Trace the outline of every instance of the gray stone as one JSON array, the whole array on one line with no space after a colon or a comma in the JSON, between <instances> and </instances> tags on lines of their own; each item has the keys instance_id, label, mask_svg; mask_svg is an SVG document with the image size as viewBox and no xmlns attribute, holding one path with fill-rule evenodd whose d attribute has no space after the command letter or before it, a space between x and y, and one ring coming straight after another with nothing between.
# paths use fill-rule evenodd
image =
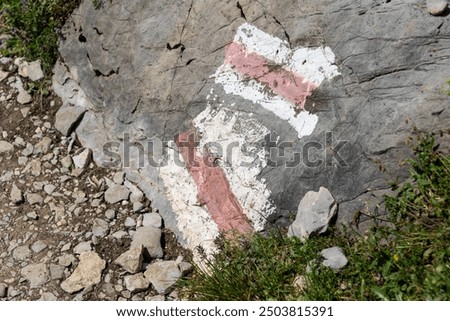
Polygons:
<instances>
[{"instance_id":1,"label":"gray stone","mask_svg":"<svg viewBox=\"0 0 450 321\"><path fill-rule=\"evenodd\" d=\"M24 90L20 91L16 99L18 103L24 105L30 103L32 100L32 96L29 94Z\"/></svg>"},{"instance_id":2,"label":"gray stone","mask_svg":"<svg viewBox=\"0 0 450 321\"><path fill-rule=\"evenodd\" d=\"M144 248L143 245L141 245L133 248L132 248L118 257L115 261L115 263L122 267L124 270L130 273L137 273L141 271L141 269L143 261L143 252Z\"/></svg>"},{"instance_id":3,"label":"gray stone","mask_svg":"<svg viewBox=\"0 0 450 321\"><path fill-rule=\"evenodd\" d=\"M150 281L145 277L143 273L137 273L139 274L129 275L125 276L124 280L126 288L131 292L134 293L142 291L147 290L150 285Z\"/></svg>"},{"instance_id":4,"label":"gray stone","mask_svg":"<svg viewBox=\"0 0 450 321\"><path fill-rule=\"evenodd\" d=\"M55 191L57 187L55 185L51 184L47 184L44 186L44 190L48 195L52 195Z\"/></svg>"},{"instance_id":5,"label":"gray stone","mask_svg":"<svg viewBox=\"0 0 450 321\"><path fill-rule=\"evenodd\" d=\"M11 201L15 204L18 204L23 203L24 199L22 191L14 184L13 185L11 190L10 197Z\"/></svg>"},{"instance_id":6,"label":"gray stone","mask_svg":"<svg viewBox=\"0 0 450 321\"><path fill-rule=\"evenodd\" d=\"M49 152L52 141L50 137L44 137L39 143L35 145L34 149L34 153L37 154L46 154Z\"/></svg>"},{"instance_id":7,"label":"gray stone","mask_svg":"<svg viewBox=\"0 0 450 321\"><path fill-rule=\"evenodd\" d=\"M61 288L66 292L70 294L77 292L83 289L96 284L100 283L101 279L101 274L103 270L106 266L106 261L100 258L98 254L94 252L85 252L80 255L80 261L77 267L70 277L61 283Z\"/></svg>"},{"instance_id":8,"label":"gray stone","mask_svg":"<svg viewBox=\"0 0 450 321\"><path fill-rule=\"evenodd\" d=\"M34 193L27 193L26 196L27 202L31 205L41 204L44 200L42 196L38 194Z\"/></svg>"},{"instance_id":9,"label":"gray stone","mask_svg":"<svg viewBox=\"0 0 450 321\"><path fill-rule=\"evenodd\" d=\"M183 275L184 274L185 274L191 271L193 268L192 264L191 264L187 262L181 262L179 263L178 264L179 269Z\"/></svg>"},{"instance_id":10,"label":"gray stone","mask_svg":"<svg viewBox=\"0 0 450 321\"><path fill-rule=\"evenodd\" d=\"M145 301L165 301L165 296L163 295L157 295L155 296L149 296L145 297Z\"/></svg>"},{"instance_id":11,"label":"gray stone","mask_svg":"<svg viewBox=\"0 0 450 321\"><path fill-rule=\"evenodd\" d=\"M115 185L107 190L105 193L104 198L105 196L105 201L110 204L114 204L120 202L124 200L128 200L130 193L130 192L125 186L119 185Z\"/></svg>"},{"instance_id":12,"label":"gray stone","mask_svg":"<svg viewBox=\"0 0 450 321\"><path fill-rule=\"evenodd\" d=\"M32 251L36 253L39 253L47 248L48 246L45 242L38 240L31 246Z\"/></svg>"},{"instance_id":13,"label":"gray stone","mask_svg":"<svg viewBox=\"0 0 450 321\"><path fill-rule=\"evenodd\" d=\"M161 262L157 262L150 264L144 274L145 276L151 283L159 294L166 294L170 291L172 287L182 275L181 271L179 269L178 264L174 261L163 261Z\"/></svg>"},{"instance_id":14,"label":"gray stone","mask_svg":"<svg viewBox=\"0 0 450 321\"><path fill-rule=\"evenodd\" d=\"M408 169L401 166L402 161L410 156L410 149L403 143L411 134L412 124L417 124L419 131L432 129L436 132L445 132L450 122L450 112L445 108L450 102L445 89L449 63L448 42L450 31L445 17L433 17L419 1L380 1L375 4L368 0L360 2L348 0L306 0L301 2L301 12L297 1L278 2L266 0L241 2L245 18L264 32L278 38L283 49L327 47L336 57L335 63L340 75L324 82L307 98L303 108L319 120L310 135L301 135L285 120L265 109L258 103L227 92L216 77L211 77L224 61L227 45L233 41L237 30L245 21L233 1L212 1L179 2L171 0L150 5L144 0L135 0L123 6L109 5L98 11L92 9L91 1L84 1L76 11L74 23L65 30L65 41L60 44L60 53L65 65L59 63L55 66L54 87L65 103L76 105L84 98L87 112L76 131L82 145L93 150L93 158L100 164L120 164L120 158L102 156L102 148L107 141L119 142L118 151L122 146L123 133L130 133L130 142L137 143L146 139L172 140L175 135L191 127L193 119L208 113L225 116L222 123L253 146L271 139L273 162L255 164L247 173L256 173L255 184L244 184L247 175L238 175L240 167L218 154L217 161L230 171L226 176L233 178L239 201L245 213L257 210L270 203L263 212L277 225L288 226L291 212L296 212L302 195L326 185L342 209L337 221L348 222L356 210L365 209L365 200L376 190L386 189L391 177L407 178ZM165 226L174 231L184 246L195 246L207 238L207 225L192 229L191 217L205 208L195 197L189 198L182 194L187 190L196 191L192 178L181 179L174 170L147 165L137 171L139 149L130 146L130 167L124 170L152 202L152 207L158 209L163 217ZM258 124L264 126L272 135L253 140L248 138ZM317 69L317 65L307 59L305 69ZM255 218L256 229L264 228L264 222ZM88 42L79 42L81 29ZM184 225L179 222L182 215L188 216ZM255 189L255 198L244 192ZM257 202L267 195L269 203ZM386 171L380 171L377 164L383 164ZM180 25L184 31L180 39ZM100 43L108 50L101 50Z\"/></svg>"},{"instance_id":15,"label":"gray stone","mask_svg":"<svg viewBox=\"0 0 450 321\"><path fill-rule=\"evenodd\" d=\"M152 258L162 258L163 254L161 243L161 230L157 228L153 227L139 227L135 232L132 239L131 248L139 247L143 245L145 249L144 253L148 254Z\"/></svg>"},{"instance_id":16,"label":"gray stone","mask_svg":"<svg viewBox=\"0 0 450 321\"><path fill-rule=\"evenodd\" d=\"M78 244L78 245L74 247L73 252L76 254L80 254L86 252L90 252L92 249L91 244L93 244L89 241L85 241L87 242L82 242Z\"/></svg>"},{"instance_id":17,"label":"gray stone","mask_svg":"<svg viewBox=\"0 0 450 321\"><path fill-rule=\"evenodd\" d=\"M0 298L5 298L7 295L7 289L8 289L6 285L7 284L1 283L0 284Z\"/></svg>"},{"instance_id":18,"label":"gray stone","mask_svg":"<svg viewBox=\"0 0 450 321\"><path fill-rule=\"evenodd\" d=\"M65 156L65 157L61 159L61 163L63 167L68 168L69 168L73 165L72 158L70 155L69 155Z\"/></svg>"},{"instance_id":19,"label":"gray stone","mask_svg":"<svg viewBox=\"0 0 450 321\"><path fill-rule=\"evenodd\" d=\"M30 143L27 143L25 148L23 149L21 153L23 156L27 157L32 155L34 150L34 146Z\"/></svg>"},{"instance_id":20,"label":"gray stone","mask_svg":"<svg viewBox=\"0 0 450 321\"><path fill-rule=\"evenodd\" d=\"M118 185L122 185L124 182L124 178L125 174L123 172L119 172L115 174L113 178L113 182Z\"/></svg>"},{"instance_id":21,"label":"gray stone","mask_svg":"<svg viewBox=\"0 0 450 321\"><path fill-rule=\"evenodd\" d=\"M29 257L31 256L31 251L28 246L24 245L25 246L20 246L14 249L13 252L13 258L18 261L24 261Z\"/></svg>"},{"instance_id":22,"label":"gray stone","mask_svg":"<svg viewBox=\"0 0 450 321\"><path fill-rule=\"evenodd\" d=\"M328 228L330 222L336 214L337 206L335 200L329 191L325 187L320 187L319 192L309 191L304 197L299 204L297 216L295 220L289 228L288 235L292 236L296 236L303 240L309 238L309 236L324 233Z\"/></svg>"},{"instance_id":23,"label":"gray stone","mask_svg":"<svg viewBox=\"0 0 450 321\"><path fill-rule=\"evenodd\" d=\"M129 217L126 218L124 223L125 227L132 228L136 226L136 222L133 218Z\"/></svg>"},{"instance_id":24,"label":"gray stone","mask_svg":"<svg viewBox=\"0 0 450 321\"><path fill-rule=\"evenodd\" d=\"M79 106L75 106L63 105L63 107L59 109L55 116L55 122L54 126L63 136L67 136L73 131L75 126L80 120L83 116L86 111L85 107Z\"/></svg>"},{"instance_id":25,"label":"gray stone","mask_svg":"<svg viewBox=\"0 0 450 321\"><path fill-rule=\"evenodd\" d=\"M147 213L143 215L143 220L142 225L145 226L150 226L158 228L161 228L162 226L162 220L161 216L157 213Z\"/></svg>"},{"instance_id":26,"label":"gray stone","mask_svg":"<svg viewBox=\"0 0 450 321\"><path fill-rule=\"evenodd\" d=\"M448 1L446 0L427 0L426 5L427 5L427 9L429 13L436 16L439 15L443 14L447 9L448 5Z\"/></svg>"},{"instance_id":27,"label":"gray stone","mask_svg":"<svg viewBox=\"0 0 450 321\"><path fill-rule=\"evenodd\" d=\"M29 63L25 61L19 65L18 73L23 77L28 78L32 81L36 81L40 80L44 78L44 75L42 70L40 61L34 61L30 63Z\"/></svg>"},{"instance_id":28,"label":"gray stone","mask_svg":"<svg viewBox=\"0 0 450 321\"><path fill-rule=\"evenodd\" d=\"M332 269L335 271L338 271L342 269L348 264L348 260L344 254L343 250L339 247L333 247L322 250L320 254L323 259L322 263L323 265Z\"/></svg>"},{"instance_id":29,"label":"gray stone","mask_svg":"<svg viewBox=\"0 0 450 321\"><path fill-rule=\"evenodd\" d=\"M74 164L76 168L83 169L87 167L88 166L92 156L92 151L89 149L85 149L87 148L80 150L76 155L72 157L73 163Z\"/></svg>"},{"instance_id":30,"label":"gray stone","mask_svg":"<svg viewBox=\"0 0 450 321\"><path fill-rule=\"evenodd\" d=\"M57 260L58 264L65 267L69 267L70 266L76 262L76 258L71 254L65 254L57 258Z\"/></svg>"},{"instance_id":31,"label":"gray stone","mask_svg":"<svg viewBox=\"0 0 450 321\"><path fill-rule=\"evenodd\" d=\"M50 264L49 268L51 281L52 280L59 280L63 279L65 267L60 265L54 264Z\"/></svg>"},{"instance_id":32,"label":"gray stone","mask_svg":"<svg viewBox=\"0 0 450 321\"><path fill-rule=\"evenodd\" d=\"M143 210L145 206L145 205L139 202L134 202L133 205L133 212L137 213Z\"/></svg>"},{"instance_id":33,"label":"gray stone","mask_svg":"<svg viewBox=\"0 0 450 321\"><path fill-rule=\"evenodd\" d=\"M110 209L106 211L105 214L106 218L110 220L114 220L116 216L116 212L112 209Z\"/></svg>"},{"instance_id":34,"label":"gray stone","mask_svg":"<svg viewBox=\"0 0 450 321\"><path fill-rule=\"evenodd\" d=\"M96 218L94 221L94 222L92 230L93 236L101 238L107 236L109 232L109 224L105 220Z\"/></svg>"},{"instance_id":35,"label":"gray stone","mask_svg":"<svg viewBox=\"0 0 450 321\"><path fill-rule=\"evenodd\" d=\"M47 267L45 263L40 263L38 264L32 264L25 266L27 267L22 268L21 273L24 278L30 282L30 288L38 288L45 284L49 281L49 272Z\"/></svg>"},{"instance_id":36,"label":"gray stone","mask_svg":"<svg viewBox=\"0 0 450 321\"><path fill-rule=\"evenodd\" d=\"M14 146L11 144L5 141L0 141L0 154L13 152L14 150Z\"/></svg>"}]
</instances>

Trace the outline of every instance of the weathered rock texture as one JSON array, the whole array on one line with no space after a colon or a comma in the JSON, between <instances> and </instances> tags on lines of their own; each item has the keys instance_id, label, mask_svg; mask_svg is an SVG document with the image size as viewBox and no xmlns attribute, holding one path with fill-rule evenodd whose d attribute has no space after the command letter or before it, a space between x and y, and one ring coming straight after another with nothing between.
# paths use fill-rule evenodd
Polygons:
<instances>
[{"instance_id":1,"label":"weathered rock texture","mask_svg":"<svg viewBox=\"0 0 450 321\"><path fill-rule=\"evenodd\" d=\"M94 161L107 166L122 164L129 180L143 190L164 219L165 226L176 232L183 244L198 245L196 236L210 240L214 235L202 215L210 200L187 193L194 180L177 172L145 165L138 169L142 154L136 144L146 145L149 140L174 140L174 136L192 128L192 121L208 108L228 126L247 141L254 130L264 128L264 139L249 142L260 143L270 140L282 145L284 154L275 159L271 166L249 167L248 172L258 178L255 184L246 186L244 173L236 182L230 180L230 187L245 196L239 200L244 212L257 208L263 219L252 223L260 229L266 222L287 225L290 213L296 211L300 200L308 191L326 187L339 203L339 221L349 221L356 210L377 203L392 178L406 173L400 162L410 154L404 140L411 134L412 123L420 129L444 130L450 122L449 99L444 90L449 73L450 59L450 25L448 17L429 15L424 1L339 0L273 1L266 0L212 1L207 0L121 1L103 1L103 8L94 11L91 1L84 1L66 27L60 49L65 65L59 64L55 69L54 88L64 101L63 112L71 116L59 127L67 135L77 123L76 134L83 145L93 150ZM288 48L328 46L334 54L340 75L324 82L306 100L305 109L318 117L318 123L311 135L298 138L297 132L287 123L259 105L237 95L227 94L211 75L223 64L226 46L232 42L238 28L247 22L283 41ZM217 153L216 160L226 173L238 171ZM130 158L118 158L115 153L124 147L130 147ZM295 166L286 166L286 161L296 154L303 161ZM261 194L270 200L270 204L259 205ZM103 153L103 146L108 140L113 142Z\"/></svg>"}]
</instances>

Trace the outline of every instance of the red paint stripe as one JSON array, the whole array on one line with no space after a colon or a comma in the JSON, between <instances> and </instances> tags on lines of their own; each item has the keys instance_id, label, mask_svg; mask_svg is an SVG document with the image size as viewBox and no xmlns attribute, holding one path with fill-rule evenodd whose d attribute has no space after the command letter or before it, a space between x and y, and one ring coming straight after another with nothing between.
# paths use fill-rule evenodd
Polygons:
<instances>
[{"instance_id":1,"label":"red paint stripe","mask_svg":"<svg viewBox=\"0 0 450 321\"><path fill-rule=\"evenodd\" d=\"M225 48L225 61L235 67L239 73L256 80L266 85L275 93L282 96L289 101L304 108L306 99L317 86L313 83L306 80L303 76L299 75L294 72L284 69L279 66L272 63L264 57L253 52L246 52L244 45L234 42Z\"/></svg>"},{"instance_id":2,"label":"red paint stripe","mask_svg":"<svg viewBox=\"0 0 450 321\"><path fill-rule=\"evenodd\" d=\"M181 155L182 155L187 167L197 186L198 195L198 199L201 204L205 204L212 218L218 226L219 230L223 232L229 232L236 231L245 234L251 233L253 230L236 197L231 190L229 183L221 168L214 164L211 155L206 151L203 155L199 153L196 147L196 142L198 142L198 134L193 129L180 135L176 142Z\"/></svg>"}]
</instances>

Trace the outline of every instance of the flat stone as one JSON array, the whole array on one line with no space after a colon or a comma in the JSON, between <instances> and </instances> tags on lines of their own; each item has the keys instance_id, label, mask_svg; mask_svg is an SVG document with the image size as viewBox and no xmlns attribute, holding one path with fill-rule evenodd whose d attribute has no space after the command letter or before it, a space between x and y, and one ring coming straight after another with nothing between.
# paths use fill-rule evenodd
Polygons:
<instances>
[{"instance_id":1,"label":"flat stone","mask_svg":"<svg viewBox=\"0 0 450 321\"><path fill-rule=\"evenodd\" d=\"M58 297L53 294L54 293L48 292L44 292L38 300L39 301L58 301Z\"/></svg>"},{"instance_id":2,"label":"flat stone","mask_svg":"<svg viewBox=\"0 0 450 321\"><path fill-rule=\"evenodd\" d=\"M137 213L143 210L145 206L145 205L139 202L134 202L133 205L133 212Z\"/></svg>"},{"instance_id":3,"label":"flat stone","mask_svg":"<svg viewBox=\"0 0 450 321\"><path fill-rule=\"evenodd\" d=\"M129 217L128 216L125 220L124 225L129 228L132 228L136 226L136 222L133 218Z\"/></svg>"},{"instance_id":4,"label":"flat stone","mask_svg":"<svg viewBox=\"0 0 450 321\"><path fill-rule=\"evenodd\" d=\"M150 226L158 228L161 228L162 226L162 220L161 216L157 213L147 213L143 215L143 220L142 224L145 228L145 226Z\"/></svg>"},{"instance_id":5,"label":"flat stone","mask_svg":"<svg viewBox=\"0 0 450 321\"><path fill-rule=\"evenodd\" d=\"M322 250L320 254L323 259L322 264L323 265L330 268L335 271L338 271L345 267L348 263L348 260L345 255L341 247L332 247Z\"/></svg>"},{"instance_id":6,"label":"flat stone","mask_svg":"<svg viewBox=\"0 0 450 321\"><path fill-rule=\"evenodd\" d=\"M121 185L115 185L107 190L105 193L104 198L105 196L105 201L110 204L114 204L120 202L124 200L128 200L130 193L130 191L125 186Z\"/></svg>"},{"instance_id":7,"label":"flat stone","mask_svg":"<svg viewBox=\"0 0 450 321\"><path fill-rule=\"evenodd\" d=\"M330 222L336 214L337 208L336 202L330 192L325 187L320 187L319 192L309 191L299 203L297 216L295 220L289 228L288 233L289 236L296 236L303 240L307 239L312 235L317 235L325 232L328 228Z\"/></svg>"},{"instance_id":8,"label":"flat stone","mask_svg":"<svg viewBox=\"0 0 450 321\"><path fill-rule=\"evenodd\" d=\"M78 245L74 247L73 252L76 254L80 254L86 252L90 252L92 249L91 244L93 244L89 241L85 241L87 242L82 242L78 244Z\"/></svg>"},{"instance_id":9,"label":"flat stone","mask_svg":"<svg viewBox=\"0 0 450 321\"><path fill-rule=\"evenodd\" d=\"M131 292L134 293L146 290L150 285L150 281L145 277L143 273L137 273L139 274L129 275L125 276L124 280L126 288Z\"/></svg>"},{"instance_id":10,"label":"flat stone","mask_svg":"<svg viewBox=\"0 0 450 321\"><path fill-rule=\"evenodd\" d=\"M182 275L181 271L179 269L177 262L173 261L162 261L150 264L144 274L145 276L151 283L159 294L166 294L170 291L172 287Z\"/></svg>"},{"instance_id":11,"label":"flat stone","mask_svg":"<svg viewBox=\"0 0 450 321\"><path fill-rule=\"evenodd\" d=\"M59 265L66 267L68 267L76 262L76 259L74 255L70 254L65 254L57 258L57 261Z\"/></svg>"},{"instance_id":12,"label":"flat stone","mask_svg":"<svg viewBox=\"0 0 450 321\"><path fill-rule=\"evenodd\" d=\"M54 264L50 264L49 268L50 272L50 279L53 280L59 280L63 279L65 267L60 265Z\"/></svg>"},{"instance_id":13,"label":"flat stone","mask_svg":"<svg viewBox=\"0 0 450 321\"><path fill-rule=\"evenodd\" d=\"M19 204L23 203L24 199L22 191L14 184L13 184L10 195L10 200L15 204Z\"/></svg>"},{"instance_id":14,"label":"flat stone","mask_svg":"<svg viewBox=\"0 0 450 321\"><path fill-rule=\"evenodd\" d=\"M94 222L92 230L92 232L95 237L99 237L101 238L107 236L109 232L109 223L102 219L95 219Z\"/></svg>"},{"instance_id":15,"label":"flat stone","mask_svg":"<svg viewBox=\"0 0 450 321\"><path fill-rule=\"evenodd\" d=\"M46 243L40 240L37 240L31 247L32 251L36 253L39 253L47 248L49 246Z\"/></svg>"},{"instance_id":16,"label":"flat stone","mask_svg":"<svg viewBox=\"0 0 450 321\"><path fill-rule=\"evenodd\" d=\"M30 143L29 142L25 145L27 146L22 150L21 154L26 157L27 157L32 155L34 151L34 146Z\"/></svg>"},{"instance_id":17,"label":"flat stone","mask_svg":"<svg viewBox=\"0 0 450 321\"><path fill-rule=\"evenodd\" d=\"M44 75L42 70L40 61L34 61L30 63L23 61L19 66L18 71L19 75L25 78L29 78L32 81L36 81L40 80L44 78Z\"/></svg>"},{"instance_id":18,"label":"flat stone","mask_svg":"<svg viewBox=\"0 0 450 321\"><path fill-rule=\"evenodd\" d=\"M51 184L47 184L44 186L44 190L48 195L52 195L56 189L57 187L55 185Z\"/></svg>"},{"instance_id":19,"label":"flat stone","mask_svg":"<svg viewBox=\"0 0 450 321\"><path fill-rule=\"evenodd\" d=\"M69 168L73 165L72 158L70 155L68 155L66 156L60 160L61 163L63 167L68 168Z\"/></svg>"},{"instance_id":20,"label":"flat stone","mask_svg":"<svg viewBox=\"0 0 450 321\"><path fill-rule=\"evenodd\" d=\"M139 245L141 246L134 247L120 255L115 261L115 263L122 267L124 270L130 273L137 273L141 271L141 269L143 261L143 253L144 249L143 245Z\"/></svg>"},{"instance_id":21,"label":"flat stone","mask_svg":"<svg viewBox=\"0 0 450 321\"><path fill-rule=\"evenodd\" d=\"M24 245L25 246L20 246L14 249L13 252L13 258L18 261L23 261L27 259L27 258L31 256L31 251L28 246Z\"/></svg>"},{"instance_id":22,"label":"flat stone","mask_svg":"<svg viewBox=\"0 0 450 321\"><path fill-rule=\"evenodd\" d=\"M52 144L52 139L49 137L44 137L39 143L35 145L34 149L34 153L37 154L46 154L49 152L51 144Z\"/></svg>"},{"instance_id":23,"label":"flat stone","mask_svg":"<svg viewBox=\"0 0 450 321\"><path fill-rule=\"evenodd\" d=\"M25 91L23 90L24 91L19 91L19 93L16 99L18 103L24 105L30 103L32 100L32 96Z\"/></svg>"},{"instance_id":24,"label":"flat stone","mask_svg":"<svg viewBox=\"0 0 450 321\"><path fill-rule=\"evenodd\" d=\"M426 5L427 5L427 9L429 13L436 16L439 15L443 14L447 9L448 5L448 1L446 0L427 0Z\"/></svg>"},{"instance_id":25,"label":"flat stone","mask_svg":"<svg viewBox=\"0 0 450 321\"><path fill-rule=\"evenodd\" d=\"M94 252L85 252L80 255L80 261L77 267L70 277L61 283L61 288L66 292L70 294L77 292L83 289L96 284L100 283L101 279L101 274L106 266L106 261L100 258L98 254Z\"/></svg>"},{"instance_id":26,"label":"flat stone","mask_svg":"<svg viewBox=\"0 0 450 321\"><path fill-rule=\"evenodd\" d=\"M165 296L163 295L156 295L154 296L147 296L145 297L145 301L165 301Z\"/></svg>"},{"instance_id":27,"label":"flat stone","mask_svg":"<svg viewBox=\"0 0 450 321\"><path fill-rule=\"evenodd\" d=\"M131 248L141 247L139 246L143 245L145 249L144 253L148 255L152 258L162 258L163 254L163 250L161 244L161 230L158 228L147 226L149 227L141 227L136 230L133 236Z\"/></svg>"},{"instance_id":28,"label":"flat stone","mask_svg":"<svg viewBox=\"0 0 450 321\"><path fill-rule=\"evenodd\" d=\"M83 116L86 111L86 108L81 106L77 106L63 105L58 111L55 116L55 122L54 127L64 136L68 136L73 131L75 126L80 120Z\"/></svg>"},{"instance_id":29,"label":"flat stone","mask_svg":"<svg viewBox=\"0 0 450 321\"><path fill-rule=\"evenodd\" d=\"M22 268L21 273L24 278L30 282L30 288L38 288L40 287L49 281L49 272L47 267L45 263L40 263L38 264L32 264L25 266L27 267Z\"/></svg>"},{"instance_id":30,"label":"flat stone","mask_svg":"<svg viewBox=\"0 0 450 321\"><path fill-rule=\"evenodd\" d=\"M34 205L43 203L44 200L42 196L38 194L34 193L29 193L25 195L27 196L26 197L27 201L30 205Z\"/></svg>"},{"instance_id":31,"label":"flat stone","mask_svg":"<svg viewBox=\"0 0 450 321\"><path fill-rule=\"evenodd\" d=\"M72 157L73 163L75 166L75 168L84 169L88 166L92 156L92 152L91 150L87 148L83 148L74 156Z\"/></svg>"},{"instance_id":32,"label":"flat stone","mask_svg":"<svg viewBox=\"0 0 450 321\"><path fill-rule=\"evenodd\" d=\"M14 150L14 146L8 142L4 141L0 141L0 154L13 152Z\"/></svg>"}]
</instances>

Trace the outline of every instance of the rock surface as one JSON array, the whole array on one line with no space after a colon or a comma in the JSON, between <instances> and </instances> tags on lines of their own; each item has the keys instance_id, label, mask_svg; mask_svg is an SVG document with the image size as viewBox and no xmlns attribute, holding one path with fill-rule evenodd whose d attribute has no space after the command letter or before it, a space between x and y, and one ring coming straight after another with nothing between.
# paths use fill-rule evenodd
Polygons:
<instances>
[{"instance_id":1,"label":"rock surface","mask_svg":"<svg viewBox=\"0 0 450 321\"><path fill-rule=\"evenodd\" d=\"M47 267L45 263L41 263L37 264L31 264L23 268L21 272L22 272L22 276L30 282L30 286L33 290L33 288L37 288L45 284L49 279L49 272Z\"/></svg>"},{"instance_id":2,"label":"rock surface","mask_svg":"<svg viewBox=\"0 0 450 321\"><path fill-rule=\"evenodd\" d=\"M298 209L299 201L307 192L325 186L340 205L339 223L350 221L355 210L363 208L368 201L377 204L377 192L385 190L389 179L395 176L406 177L407 169L399 165L411 153L403 141L412 133L412 122L422 129L444 130L450 119L450 111L445 108L450 98L442 92L449 74L443 66L449 65L450 29L445 17L433 16L415 1L339 1L309 0L301 3L264 1L214 2L204 0L157 3L139 0L128 3L106 2L102 10L94 10L89 1L83 3L65 32L60 51L65 63L55 68L54 87L66 104L83 105L86 112L75 133L85 147L92 148L95 162L109 166L128 165L125 171L152 202L152 206L163 216L165 226L175 232L182 243L192 249L206 239L214 238L214 224L194 219L210 215L198 206L197 187L192 184L192 177L169 165L159 168L150 165L139 145L147 146L148 140L173 141L176 134L192 128L193 119L200 119L196 125L199 130L210 128L211 140L206 142L219 141L220 130L232 127L233 141L252 143L252 148L268 140L274 145L270 156L250 169L243 169L222 155L214 155L236 191L235 195L246 212L253 213L250 219L255 230L263 230L266 223L288 226L290 213ZM302 137L284 120L248 99L229 93L216 77L211 77L224 62L228 44L233 40L238 29L250 21L256 28L279 39L289 50L299 47L317 48L326 46L333 54L339 75L323 82L306 100L303 108L319 121L311 134ZM107 141L113 142L107 155L101 151ZM130 146L128 158L119 152L125 145ZM254 176L254 181L241 182L246 176L241 171ZM259 130L265 134L252 139ZM259 155L263 155L267 150L261 149ZM381 162L385 170L378 170ZM185 213L196 213L187 218Z\"/></svg>"},{"instance_id":3,"label":"rock surface","mask_svg":"<svg viewBox=\"0 0 450 321\"><path fill-rule=\"evenodd\" d=\"M85 252L80 255L80 260L79 264L75 270L70 277L61 283L61 288L66 292L71 294L72 293L77 292L87 287L97 284L101 281L101 274L107 263L96 253L91 251L92 252Z\"/></svg>"},{"instance_id":4,"label":"rock surface","mask_svg":"<svg viewBox=\"0 0 450 321\"><path fill-rule=\"evenodd\" d=\"M5 141L1 141L0 139L0 154L12 152L14 151L14 146L11 144Z\"/></svg>"},{"instance_id":5,"label":"rock surface","mask_svg":"<svg viewBox=\"0 0 450 321\"><path fill-rule=\"evenodd\" d=\"M126 271L130 273L137 273L141 271L141 269L143 261L143 253L144 247L145 246L141 245L139 246L135 246L135 247L120 255L115 261L115 263L119 265Z\"/></svg>"},{"instance_id":6,"label":"rock surface","mask_svg":"<svg viewBox=\"0 0 450 321\"><path fill-rule=\"evenodd\" d=\"M160 258L163 256L163 252L161 244L161 229L149 226L147 227L142 227L138 228L134 234L133 239L131 244L131 248L134 248L144 246L145 252L148 255L152 258Z\"/></svg>"},{"instance_id":7,"label":"rock surface","mask_svg":"<svg viewBox=\"0 0 450 321\"><path fill-rule=\"evenodd\" d=\"M309 238L309 236L320 234L326 232L330 222L335 215L337 210L337 205L331 193L325 187L320 187L318 192L311 191L307 193L301 201L299 205L296 219L289 228L288 235L292 236L296 236L303 240Z\"/></svg>"},{"instance_id":8,"label":"rock surface","mask_svg":"<svg viewBox=\"0 0 450 321\"><path fill-rule=\"evenodd\" d=\"M128 200L130 193L130 192L125 186L121 185L115 185L107 190L105 193L105 201L110 204L114 204L120 202L124 200Z\"/></svg>"}]
</instances>

